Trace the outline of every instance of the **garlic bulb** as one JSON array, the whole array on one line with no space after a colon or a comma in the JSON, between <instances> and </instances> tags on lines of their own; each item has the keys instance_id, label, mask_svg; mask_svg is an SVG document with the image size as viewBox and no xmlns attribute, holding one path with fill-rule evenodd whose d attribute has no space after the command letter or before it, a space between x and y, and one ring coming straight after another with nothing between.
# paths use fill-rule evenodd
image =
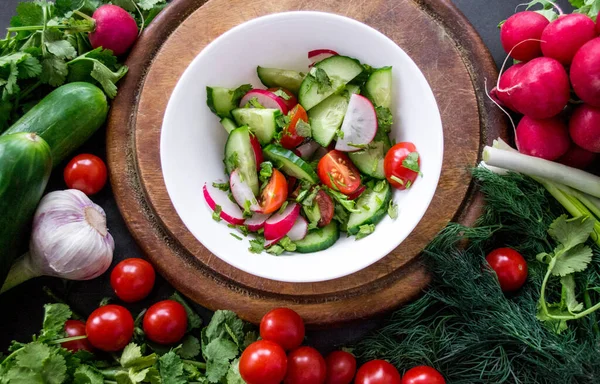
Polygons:
<instances>
[{"instance_id":1,"label":"garlic bulb","mask_svg":"<svg viewBox=\"0 0 600 384\"><path fill-rule=\"evenodd\" d=\"M33 277L44 275L73 280L87 280L95 278L105 272L111 264L114 250L114 240L108 232L105 213L101 207L95 204L82 192L78 190L72 190L57 191L47 194L41 201L34 216L29 252L20 258L13 266L2 288L2 292Z\"/></svg>"}]
</instances>

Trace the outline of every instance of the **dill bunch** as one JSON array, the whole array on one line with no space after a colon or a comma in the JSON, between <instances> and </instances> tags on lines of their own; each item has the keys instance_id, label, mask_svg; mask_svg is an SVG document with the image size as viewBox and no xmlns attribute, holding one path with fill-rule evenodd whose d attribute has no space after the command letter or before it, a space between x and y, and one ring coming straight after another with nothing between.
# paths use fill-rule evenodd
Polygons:
<instances>
[{"instance_id":1,"label":"dill bunch","mask_svg":"<svg viewBox=\"0 0 600 384\"><path fill-rule=\"evenodd\" d=\"M425 261L429 266L433 279L431 285L420 299L397 310L385 326L357 344L354 351L360 359L386 359L403 370L422 364L433 366L443 374L449 384L509 383L538 384L600 383L600 336L594 314L569 323L569 330L559 334L548 328L536 318L541 283L547 267L535 259L536 254L554 249L548 238L547 230L551 223L565 211L537 182L518 174L500 176L479 167L472 172L486 198L486 209L474 229L454 223L448 225L424 251ZM529 272L528 281L522 289L512 296L505 295L500 288L495 275L484 260L487 253L498 247L510 247L519 251L528 261ZM576 280L581 292L586 292L583 300L587 306L599 299L600 283L600 252L594 247L594 260L586 271L580 273ZM560 299L559 284L548 288L557 296L551 299Z\"/></svg>"}]
</instances>

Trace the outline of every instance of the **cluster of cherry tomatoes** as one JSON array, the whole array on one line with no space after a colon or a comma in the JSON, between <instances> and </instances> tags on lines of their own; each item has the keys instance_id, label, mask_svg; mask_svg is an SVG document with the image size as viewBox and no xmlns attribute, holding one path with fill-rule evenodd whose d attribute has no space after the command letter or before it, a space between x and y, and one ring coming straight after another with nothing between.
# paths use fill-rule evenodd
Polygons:
<instances>
[{"instance_id":1,"label":"cluster of cherry tomatoes","mask_svg":"<svg viewBox=\"0 0 600 384\"><path fill-rule=\"evenodd\" d=\"M321 384L349 384L353 382L357 384L445 384L445 380L439 372L433 368L425 366L416 367L406 372L403 378L393 365L383 360L373 360L366 363L357 370L357 361L351 353L344 351L334 351L325 358L314 348L307 346L301 346L305 335L304 321L295 311L285 308L277 308L267 313L260 322L260 340L247 347L242 354L239 367L241 376L247 384Z\"/></svg>"}]
</instances>

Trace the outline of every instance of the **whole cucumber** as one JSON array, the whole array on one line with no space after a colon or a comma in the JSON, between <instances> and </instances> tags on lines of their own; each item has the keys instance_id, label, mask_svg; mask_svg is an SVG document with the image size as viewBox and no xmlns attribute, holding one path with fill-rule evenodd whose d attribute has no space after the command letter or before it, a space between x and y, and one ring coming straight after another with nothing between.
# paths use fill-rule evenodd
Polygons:
<instances>
[{"instance_id":1,"label":"whole cucumber","mask_svg":"<svg viewBox=\"0 0 600 384\"><path fill-rule=\"evenodd\" d=\"M57 165L85 142L94 132L104 124L108 111L108 104L105 93L93 84L81 82L75 82L61 86L50 93L9 128L4 135L20 132L32 132L42 137L51 148L53 165Z\"/></svg>"},{"instance_id":2,"label":"whole cucumber","mask_svg":"<svg viewBox=\"0 0 600 384\"><path fill-rule=\"evenodd\" d=\"M4 281L10 268L11 264L18 255L20 246L27 237L26 229L45 190L52 168L52 160L50 147L43 139L34 133L17 133L13 134L0 136L0 287Z\"/></svg>"}]
</instances>

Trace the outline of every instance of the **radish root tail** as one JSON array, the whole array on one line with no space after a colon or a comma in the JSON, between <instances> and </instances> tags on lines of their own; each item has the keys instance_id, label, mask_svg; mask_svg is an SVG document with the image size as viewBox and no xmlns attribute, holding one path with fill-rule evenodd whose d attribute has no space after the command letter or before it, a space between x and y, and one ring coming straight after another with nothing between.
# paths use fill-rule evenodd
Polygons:
<instances>
[{"instance_id":1,"label":"radish root tail","mask_svg":"<svg viewBox=\"0 0 600 384\"><path fill-rule=\"evenodd\" d=\"M497 107L505 113L509 120L512 126L515 136L516 138L516 127L513 119L509 112L504 108L490 96L487 85L487 77L484 81L485 94Z\"/></svg>"}]
</instances>

